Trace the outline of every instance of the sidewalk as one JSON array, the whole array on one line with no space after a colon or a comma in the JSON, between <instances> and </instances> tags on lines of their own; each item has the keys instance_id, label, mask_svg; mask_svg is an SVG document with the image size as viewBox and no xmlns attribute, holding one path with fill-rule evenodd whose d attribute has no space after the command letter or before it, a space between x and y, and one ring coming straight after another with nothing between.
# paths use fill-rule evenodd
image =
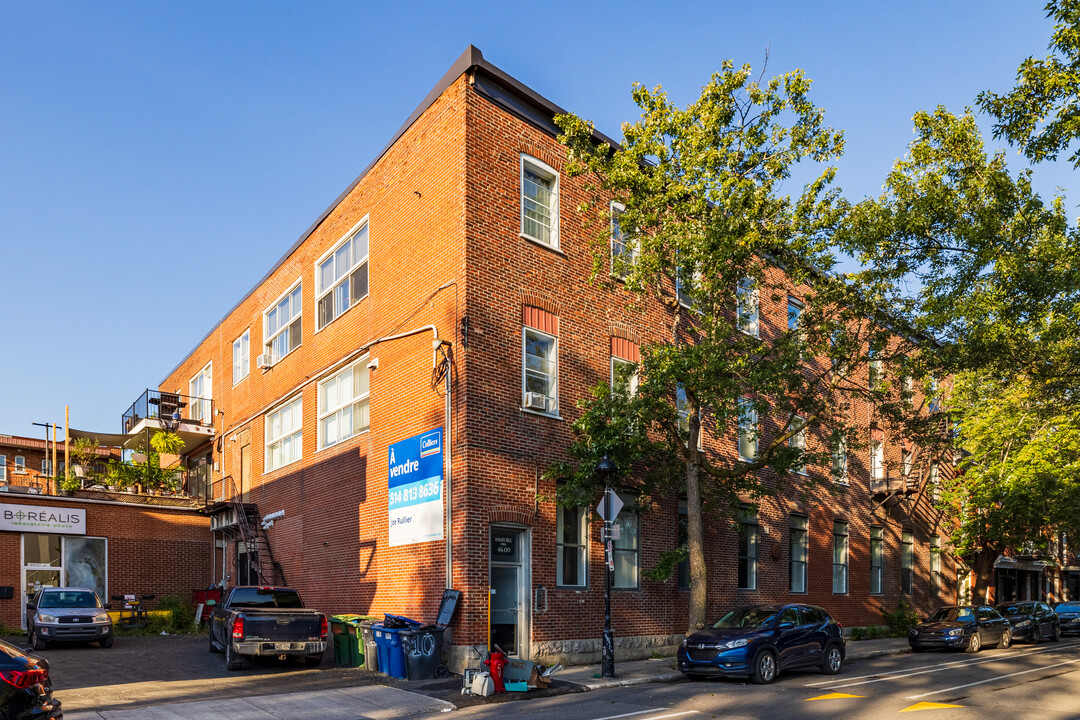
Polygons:
<instances>
[{"instance_id":1,"label":"sidewalk","mask_svg":"<svg viewBox=\"0 0 1080 720\"><path fill-rule=\"evenodd\" d=\"M554 677L559 681L576 685L585 690L592 690L678 680L684 676L677 670L673 656L663 658L620 662L616 663L616 678L599 678L600 665L572 666L558 672ZM906 638L887 638L874 640L848 641L845 662L910 652L910 648Z\"/></svg>"},{"instance_id":2,"label":"sidewalk","mask_svg":"<svg viewBox=\"0 0 1080 720\"><path fill-rule=\"evenodd\" d=\"M118 709L64 713L65 720L220 720L224 718L238 718L244 720L291 720L317 717L323 720L389 720L439 712L448 713L455 708L451 703L419 694L385 686L360 686L350 688L181 703L171 703L128 710Z\"/></svg>"}]
</instances>

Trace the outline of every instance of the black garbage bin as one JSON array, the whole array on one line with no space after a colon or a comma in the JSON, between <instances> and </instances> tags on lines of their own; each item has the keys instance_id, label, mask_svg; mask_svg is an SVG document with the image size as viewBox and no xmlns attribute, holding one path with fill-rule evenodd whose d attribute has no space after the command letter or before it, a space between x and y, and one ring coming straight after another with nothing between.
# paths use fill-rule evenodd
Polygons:
<instances>
[{"instance_id":1,"label":"black garbage bin","mask_svg":"<svg viewBox=\"0 0 1080 720\"><path fill-rule=\"evenodd\" d=\"M444 663L444 626L430 625L417 628L399 630L406 663L407 679L412 680L429 679L446 676L446 667Z\"/></svg>"}]
</instances>

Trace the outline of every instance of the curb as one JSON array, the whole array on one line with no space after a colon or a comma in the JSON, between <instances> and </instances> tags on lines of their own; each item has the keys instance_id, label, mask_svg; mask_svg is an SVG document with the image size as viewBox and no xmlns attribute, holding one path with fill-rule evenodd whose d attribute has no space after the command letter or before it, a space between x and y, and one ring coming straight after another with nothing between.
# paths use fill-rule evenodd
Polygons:
<instances>
[{"instance_id":1,"label":"curb","mask_svg":"<svg viewBox=\"0 0 1080 720\"><path fill-rule=\"evenodd\" d=\"M893 648L852 653L846 654L845 661L862 660L892 655L906 654L911 652L911 647L899 647Z\"/></svg>"},{"instance_id":2,"label":"curb","mask_svg":"<svg viewBox=\"0 0 1080 720\"><path fill-rule=\"evenodd\" d=\"M626 687L654 683L679 681L685 677L681 673L676 671L669 673L649 676L625 678L621 679L617 678L609 680L603 681L598 680L594 682L584 683L571 683L588 691L619 687Z\"/></svg>"}]
</instances>

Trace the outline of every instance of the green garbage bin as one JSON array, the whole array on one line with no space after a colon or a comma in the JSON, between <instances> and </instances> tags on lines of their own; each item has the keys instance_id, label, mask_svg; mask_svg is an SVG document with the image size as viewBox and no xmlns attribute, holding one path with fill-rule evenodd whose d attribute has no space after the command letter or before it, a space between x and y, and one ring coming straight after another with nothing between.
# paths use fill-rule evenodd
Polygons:
<instances>
[{"instance_id":1,"label":"green garbage bin","mask_svg":"<svg viewBox=\"0 0 1080 720\"><path fill-rule=\"evenodd\" d=\"M345 621L345 634L347 645L348 660L347 664L352 667L365 667L365 647L361 623L377 620L378 618L365 615L349 615L349 619Z\"/></svg>"},{"instance_id":2,"label":"green garbage bin","mask_svg":"<svg viewBox=\"0 0 1080 720\"><path fill-rule=\"evenodd\" d=\"M353 614L341 614L330 617L331 633L333 637L334 649L334 661L339 665L355 667L354 651L352 647L355 643L349 632L350 623L365 616Z\"/></svg>"}]
</instances>

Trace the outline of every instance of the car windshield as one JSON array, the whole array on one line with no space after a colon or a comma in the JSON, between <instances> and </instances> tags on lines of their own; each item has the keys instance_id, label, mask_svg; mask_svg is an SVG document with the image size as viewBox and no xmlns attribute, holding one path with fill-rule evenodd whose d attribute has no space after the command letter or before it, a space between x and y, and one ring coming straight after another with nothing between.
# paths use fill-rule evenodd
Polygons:
<instances>
[{"instance_id":1,"label":"car windshield","mask_svg":"<svg viewBox=\"0 0 1080 720\"><path fill-rule=\"evenodd\" d=\"M271 588L242 587L236 589L230 599L230 605L234 607L302 609L303 605L297 592L291 589Z\"/></svg>"},{"instance_id":2,"label":"car windshield","mask_svg":"<svg viewBox=\"0 0 1080 720\"><path fill-rule=\"evenodd\" d=\"M753 629L765 627L772 624L778 612L778 608L772 607L755 607L735 610L728 613L711 626L716 629Z\"/></svg>"},{"instance_id":3,"label":"car windshield","mask_svg":"<svg viewBox=\"0 0 1080 720\"><path fill-rule=\"evenodd\" d=\"M1055 612L1080 612L1080 604L1074 603L1059 603L1055 608Z\"/></svg>"},{"instance_id":4,"label":"car windshield","mask_svg":"<svg viewBox=\"0 0 1080 720\"><path fill-rule=\"evenodd\" d=\"M1033 614L1034 603L1019 603L1017 604L1005 604L997 606L998 612L1005 616L1026 615Z\"/></svg>"},{"instance_id":5,"label":"car windshield","mask_svg":"<svg viewBox=\"0 0 1080 720\"><path fill-rule=\"evenodd\" d=\"M56 591L43 593L38 608L98 608L103 607L95 592L86 591Z\"/></svg>"},{"instance_id":6,"label":"car windshield","mask_svg":"<svg viewBox=\"0 0 1080 720\"><path fill-rule=\"evenodd\" d=\"M943 621L954 622L974 622L975 618L974 610L969 607L948 607L940 609L928 618L928 622L939 622Z\"/></svg>"}]
</instances>

